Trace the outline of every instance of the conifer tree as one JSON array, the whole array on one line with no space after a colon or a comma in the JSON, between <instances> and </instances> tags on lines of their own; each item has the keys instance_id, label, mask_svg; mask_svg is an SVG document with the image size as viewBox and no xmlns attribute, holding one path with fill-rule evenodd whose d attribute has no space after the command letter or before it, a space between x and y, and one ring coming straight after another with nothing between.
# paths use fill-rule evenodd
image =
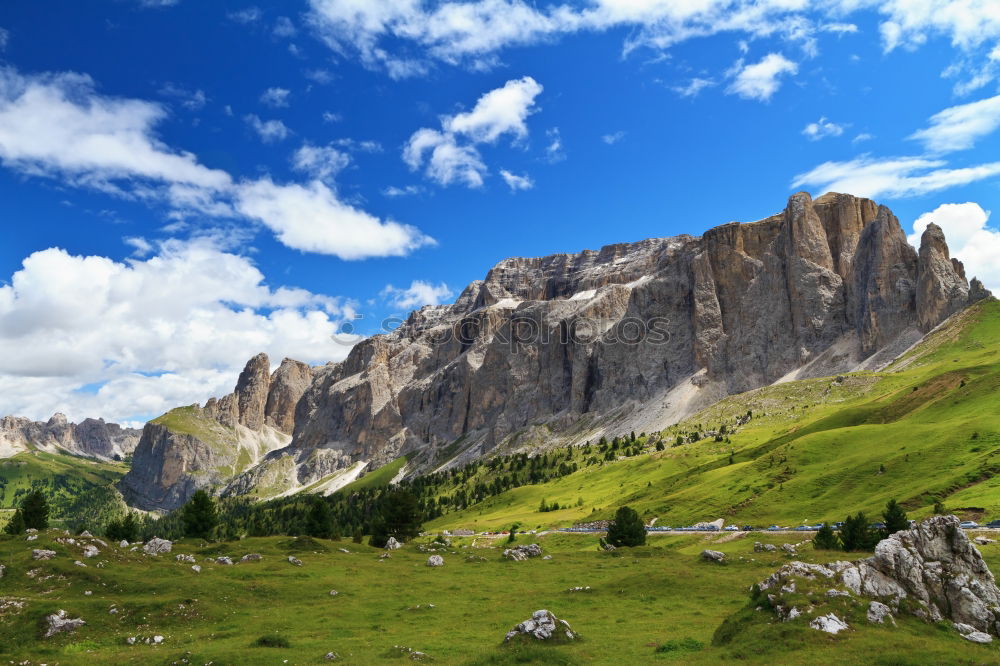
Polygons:
<instances>
[{"instance_id":1,"label":"conifer tree","mask_svg":"<svg viewBox=\"0 0 1000 666\"><path fill-rule=\"evenodd\" d=\"M4 533L12 535L18 535L23 534L26 528L21 509L17 509L12 517L8 522L4 529Z\"/></svg>"},{"instance_id":2,"label":"conifer tree","mask_svg":"<svg viewBox=\"0 0 1000 666\"><path fill-rule=\"evenodd\" d=\"M39 490L32 490L26 495L21 504L21 511L24 523L26 529L34 528L40 530L48 528L49 508L45 495Z\"/></svg>"},{"instance_id":3,"label":"conifer tree","mask_svg":"<svg viewBox=\"0 0 1000 666\"><path fill-rule=\"evenodd\" d=\"M184 528L184 536L206 539L210 539L218 521L215 504L210 495L205 490L197 490L186 504L181 508L181 518Z\"/></svg>"},{"instance_id":4,"label":"conifer tree","mask_svg":"<svg viewBox=\"0 0 1000 666\"><path fill-rule=\"evenodd\" d=\"M910 525L909 520L905 512L895 499L891 499L886 505L886 507L882 515L885 526L882 531L883 539L896 532L909 529Z\"/></svg>"},{"instance_id":5,"label":"conifer tree","mask_svg":"<svg viewBox=\"0 0 1000 666\"><path fill-rule=\"evenodd\" d=\"M624 506L617 510L614 521L608 526L607 542L615 547L626 546L635 546L646 545L646 532L644 524L636 511L630 507Z\"/></svg>"},{"instance_id":6,"label":"conifer tree","mask_svg":"<svg viewBox=\"0 0 1000 666\"><path fill-rule=\"evenodd\" d=\"M842 547L840 541L836 534L828 523L824 523L813 539L814 548L820 550L838 550Z\"/></svg>"}]
</instances>

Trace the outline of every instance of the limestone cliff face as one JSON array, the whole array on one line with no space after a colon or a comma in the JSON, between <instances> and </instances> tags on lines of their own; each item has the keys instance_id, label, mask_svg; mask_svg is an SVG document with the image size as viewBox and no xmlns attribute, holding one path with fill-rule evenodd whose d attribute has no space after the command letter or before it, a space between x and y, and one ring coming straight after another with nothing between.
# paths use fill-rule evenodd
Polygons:
<instances>
[{"instance_id":1,"label":"limestone cliff face","mask_svg":"<svg viewBox=\"0 0 1000 666\"><path fill-rule=\"evenodd\" d=\"M217 488L231 481L234 476L257 463L269 452L287 446L290 440L295 406L311 379L312 369L307 365L286 358L272 376L267 354L259 354L249 361L240 375L234 392L220 399L211 398L202 408L197 405L175 409L147 424L135 450L131 469L119 483L119 487L129 504L148 510L169 510L181 506L198 488Z\"/></svg>"},{"instance_id":2,"label":"limestone cliff face","mask_svg":"<svg viewBox=\"0 0 1000 666\"><path fill-rule=\"evenodd\" d=\"M395 331L359 342L344 361L310 370L284 363L266 391L257 358L241 374L237 394L205 406L205 411L245 425L263 423L293 434L289 446L272 451L226 485L223 493L252 493L264 483L299 489L359 463L375 467L407 453L410 472L457 464L492 451L583 441L607 435L662 428L728 394L791 378L818 376L885 363L971 299L989 295L980 284L971 290L959 265L952 262L942 239L931 229L919 254L909 245L896 217L885 207L849 195L828 194L816 199L798 192L781 213L748 224L730 223L710 230L701 237L683 236L607 246L598 251L504 260L464 290L454 304L421 308ZM287 396L273 387L278 374L289 388Z\"/></svg>"},{"instance_id":3,"label":"limestone cliff face","mask_svg":"<svg viewBox=\"0 0 1000 666\"><path fill-rule=\"evenodd\" d=\"M54 452L63 452L106 460L121 459L132 453L138 443L141 431L137 429L125 428L113 423L107 423L102 419L86 419L78 424L70 423L63 414L57 413L46 422L33 422L26 418L9 416L0 418L0 458L8 457L33 448Z\"/></svg>"},{"instance_id":4,"label":"limestone cliff face","mask_svg":"<svg viewBox=\"0 0 1000 666\"><path fill-rule=\"evenodd\" d=\"M938 225L930 223L922 235L919 256L920 268L916 298L919 325L922 331L928 331L939 323L944 317L962 307L968 302L970 290L962 263L950 257L943 231Z\"/></svg>"}]
</instances>

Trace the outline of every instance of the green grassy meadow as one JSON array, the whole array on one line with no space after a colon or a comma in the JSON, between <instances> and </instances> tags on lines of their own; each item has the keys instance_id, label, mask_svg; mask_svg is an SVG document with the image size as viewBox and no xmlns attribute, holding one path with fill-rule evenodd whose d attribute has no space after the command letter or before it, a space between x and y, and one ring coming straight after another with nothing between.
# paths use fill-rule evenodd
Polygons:
<instances>
[{"instance_id":1,"label":"green grassy meadow","mask_svg":"<svg viewBox=\"0 0 1000 666\"><path fill-rule=\"evenodd\" d=\"M549 534L536 539L553 558L508 563L499 556L502 545L458 538L443 552L445 567L426 567L427 554L411 543L382 562L376 549L346 541L312 541L272 537L217 544L177 542L171 554L154 557L111 546L78 568L79 547L54 542L61 533L52 529L30 544L21 537L0 537L0 561L7 566L0 596L0 654L6 661L55 664L320 664L333 651L345 665L409 661L393 648L398 645L425 653L428 661L445 664L591 664L654 663L714 664L725 662L801 664L979 664L1000 662L1000 647L970 644L948 627L927 624L912 618L899 618L897 629L852 622L852 631L833 637L807 628L806 621L774 624L769 613L752 611L735 638L726 645L713 645L713 635L726 618L746 612L749 587L790 559L786 554L752 553L753 540L775 543L799 540L794 535L655 535L647 546L610 554L598 552L596 535ZM582 638L578 643L510 648L501 644L506 631L542 607L569 621ZM74 633L40 639L44 616L61 608L88 623ZM262 553L263 561L225 566L204 561L224 553L236 559L248 552ZM812 551L808 546L798 559L822 562L858 555ZM701 562L699 552L707 546L728 553L724 565ZM173 558L178 553L194 554L203 568L200 574ZM31 548L51 548L59 554L50 561L31 561ZM288 648L254 646L261 636L279 636ZM982 549L991 566L1000 565L1000 545ZM165 636L162 645L147 645L141 640L153 635ZM287 563L289 553L303 560L302 568ZM571 593L568 588L589 585L592 591ZM135 646L125 642L131 635L141 639ZM12 600L25 604L19 611L8 604Z\"/></svg>"}]
</instances>

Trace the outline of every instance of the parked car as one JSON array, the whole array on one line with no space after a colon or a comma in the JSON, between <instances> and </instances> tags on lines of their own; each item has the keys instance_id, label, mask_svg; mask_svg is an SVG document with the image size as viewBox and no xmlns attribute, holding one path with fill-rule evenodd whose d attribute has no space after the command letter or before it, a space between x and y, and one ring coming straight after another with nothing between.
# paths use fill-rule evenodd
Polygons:
<instances>
[{"instance_id":1,"label":"parked car","mask_svg":"<svg viewBox=\"0 0 1000 666\"><path fill-rule=\"evenodd\" d=\"M776 525L772 525L767 528L767 531L778 531L781 529L780 527Z\"/></svg>"},{"instance_id":2,"label":"parked car","mask_svg":"<svg viewBox=\"0 0 1000 666\"><path fill-rule=\"evenodd\" d=\"M975 521L962 521L959 526L964 529L968 529L980 527Z\"/></svg>"},{"instance_id":3,"label":"parked car","mask_svg":"<svg viewBox=\"0 0 1000 666\"><path fill-rule=\"evenodd\" d=\"M727 531L739 531L738 527L734 525L729 525L724 528Z\"/></svg>"},{"instance_id":4,"label":"parked car","mask_svg":"<svg viewBox=\"0 0 1000 666\"><path fill-rule=\"evenodd\" d=\"M741 529L744 531L755 531L758 529L750 525L744 525Z\"/></svg>"},{"instance_id":5,"label":"parked car","mask_svg":"<svg viewBox=\"0 0 1000 666\"><path fill-rule=\"evenodd\" d=\"M990 528L997 529L995 528L1000 528L1000 520L993 520L986 523L985 527Z\"/></svg>"}]
</instances>

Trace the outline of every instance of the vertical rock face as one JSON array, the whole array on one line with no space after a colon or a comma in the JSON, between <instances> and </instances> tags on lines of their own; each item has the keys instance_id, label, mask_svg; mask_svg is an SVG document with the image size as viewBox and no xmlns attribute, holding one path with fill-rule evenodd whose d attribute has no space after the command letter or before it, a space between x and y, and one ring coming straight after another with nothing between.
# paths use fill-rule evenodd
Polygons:
<instances>
[{"instance_id":1,"label":"vertical rock face","mask_svg":"<svg viewBox=\"0 0 1000 666\"><path fill-rule=\"evenodd\" d=\"M70 423L63 414L57 413L46 422L33 422L28 419L19 417L0 417L0 459L33 448L54 452L59 451L107 460L121 459L133 452L139 440L141 431L137 429L125 428L113 423L107 423L102 419L86 419L79 424Z\"/></svg>"},{"instance_id":2,"label":"vertical rock face","mask_svg":"<svg viewBox=\"0 0 1000 666\"><path fill-rule=\"evenodd\" d=\"M269 390L264 410L265 420L267 424L286 434L292 434L294 427L295 409L300 398L309 386L312 380L312 369L305 363L286 358L270 378Z\"/></svg>"},{"instance_id":3,"label":"vertical rock face","mask_svg":"<svg viewBox=\"0 0 1000 666\"><path fill-rule=\"evenodd\" d=\"M869 200L832 192L813 201L807 193L793 194L783 212L749 224L731 223L711 229L699 238L686 235L607 246L598 251L504 260L465 289L453 305L422 307L391 333L360 341L344 361L312 369L288 360L268 379L266 357L253 358L240 377L235 394L208 403L202 411L219 424L293 434L290 445L272 452L227 485L226 492L243 493L282 478L289 488L300 487L359 462L375 467L407 453L410 472L457 464L492 451L584 441L606 435L662 428L726 395L785 379L825 375L886 362L971 298L961 267L950 260L943 240L932 231L919 258L891 211ZM989 294L978 284L977 297Z\"/></svg>"},{"instance_id":4,"label":"vertical rock face","mask_svg":"<svg viewBox=\"0 0 1000 666\"><path fill-rule=\"evenodd\" d=\"M197 489L221 487L273 450L286 446L289 442L297 402L311 381L312 371L308 365L286 358L272 376L267 354L259 354L248 362L239 377L234 392L220 399L210 399L203 408L196 405L176 409L147 424L135 451L131 470L119 483L119 488L130 503L146 510L173 509L183 504Z\"/></svg>"},{"instance_id":5,"label":"vertical rock face","mask_svg":"<svg viewBox=\"0 0 1000 666\"><path fill-rule=\"evenodd\" d=\"M969 288L962 263L950 258L948 249L943 232L937 224L930 223L922 235L919 253L919 275L916 298L918 323L922 331L928 331L949 315L965 306L969 300Z\"/></svg>"}]
</instances>

